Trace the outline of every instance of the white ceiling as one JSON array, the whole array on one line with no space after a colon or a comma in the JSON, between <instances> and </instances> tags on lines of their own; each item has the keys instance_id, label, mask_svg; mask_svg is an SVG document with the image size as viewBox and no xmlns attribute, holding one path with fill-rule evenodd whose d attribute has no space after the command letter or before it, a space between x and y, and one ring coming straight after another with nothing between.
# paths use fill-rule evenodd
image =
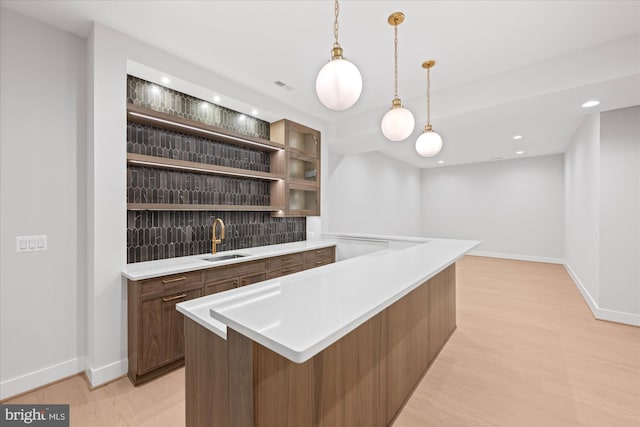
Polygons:
<instances>
[{"instance_id":1,"label":"white ceiling","mask_svg":"<svg viewBox=\"0 0 640 427\"><path fill-rule=\"evenodd\" d=\"M346 56L360 68L364 82L363 95L352 109L340 113L327 110L317 100L314 89L316 73L329 58L332 41L333 2L329 0L303 1L3 1L1 5L85 37L89 32L93 20L201 66L334 125L337 136L329 141L331 150L343 153L378 151L419 167L435 167L440 159L447 165L485 161L493 157L514 158L517 150L525 150L524 157L563 152L586 113L640 105L640 1L341 1L340 40ZM393 97L393 29L386 20L393 11L404 11L407 20L399 27L400 82L399 93L406 107L412 110L416 118L416 130L410 139L396 144L384 139L378 126ZM426 121L426 75L420 64L428 58L438 61L432 72L432 125L444 137L444 150L434 159L422 159L412 148ZM579 104L591 98L599 98L603 103L591 110L582 109ZM295 88L289 91L275 86L277 79ZM514 134L524 135L518 143L511 139Z\"/></svg>"}]
</instances>

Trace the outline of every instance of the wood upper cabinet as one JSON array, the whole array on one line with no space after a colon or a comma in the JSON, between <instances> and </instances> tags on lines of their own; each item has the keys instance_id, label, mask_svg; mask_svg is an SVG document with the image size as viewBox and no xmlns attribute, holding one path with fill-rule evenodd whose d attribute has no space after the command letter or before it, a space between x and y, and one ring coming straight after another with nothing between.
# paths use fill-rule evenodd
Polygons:
<instances>
[{"instance_id":1,"label":"wood upper cabinet","mask_svg":"<svg viewBox=\"0 0 640 427\"><path fill-rule=\"evenodd\" d=\"M280 199L271 203L284 204L285 210L272 215L276 216L315 216L320 215L320 165L321 151L320 132L289 120L285 119L272 123L270 133L272 141L282 144L285 148L284 157L279 165L280 170L285 176L284 188L280 188L280 192L273 192L271 196L280 195Z\"/></svg>"}]
</instances>

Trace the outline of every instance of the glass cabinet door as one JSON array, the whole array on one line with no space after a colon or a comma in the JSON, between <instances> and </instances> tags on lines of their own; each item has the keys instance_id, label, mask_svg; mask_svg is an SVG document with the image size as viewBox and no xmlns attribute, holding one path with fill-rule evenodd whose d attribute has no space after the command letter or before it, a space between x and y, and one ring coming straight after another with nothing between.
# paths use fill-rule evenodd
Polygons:
<instances>
[{"instance_id":1,"label":"glass cabinet door","mask_svg":"<svg viewBox=\"0 0 640 427\"><path fill-rule=\"evenodd\" d=\"M317 196L318 196L317 191L294 189L290 189L288 195L288 210L292 212L308 212L317 214L318 210Z\"/></svg>"},{"instance_id":2,"label":"glass cabinet door","mask_svg":"<svg viewBox=\"0 0 640 427\"><path fill-rule=\"evenodd\" d=\"M318 179L318 164L317 160L307 160L291 157L290 156L288 167L288 177L293 180L305 181L306 183L315 184Z\"/></svg>"},{"instance_id":3,"label":"glass cabinet door","mask_svg":"<svg viewBox=\"0 0 640 427\"><path fill-rule=\"evenodd\" d=\"M313 131L305 131L304 129L293 126L289 126L288 141L289 148L304 154L314 157L318 157L319 145L317 132Z\"/></svg>"}]
</instances>

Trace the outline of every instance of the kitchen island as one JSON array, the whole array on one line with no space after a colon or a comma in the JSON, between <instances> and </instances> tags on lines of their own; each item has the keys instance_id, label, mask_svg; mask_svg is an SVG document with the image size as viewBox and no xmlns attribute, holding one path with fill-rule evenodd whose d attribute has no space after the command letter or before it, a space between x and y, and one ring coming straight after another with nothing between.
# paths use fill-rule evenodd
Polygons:
<instances>
[{"instance_id":1,"label":"kitchen island","mask_svg":"<svg viewBox=\"0 0 640 427\"><path fill-rule=\"evenodd\" d=\"M186 415L187 426L352 426L356 425L385 426L392 422L419 381L455 329L455 262L480 242L443 239L422 239L400 249L388 248L333 264L178 304L177 309L185 315Z\"/></svg>"}]
</instances>

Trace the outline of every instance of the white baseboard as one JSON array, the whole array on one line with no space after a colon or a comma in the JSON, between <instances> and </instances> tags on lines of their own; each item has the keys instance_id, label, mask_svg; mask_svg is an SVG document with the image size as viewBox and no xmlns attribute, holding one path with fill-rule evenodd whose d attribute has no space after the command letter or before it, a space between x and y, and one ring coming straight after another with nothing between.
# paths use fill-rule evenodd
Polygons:
<instances>
[{"instance_id":1,"label":"white baseboard","mask_svg":"<svg viewBox=\"0 0 640 427\"><path fill-rule=\"evenodd\" d=\"M565 268L590 309L593 315L596 319L609 321L636 326L640 326L640 315L632 313L623 312L601 308L599 306L589 293L569 264L565 260L564 264Z\"/></svg>"},{"instance_id":2,"label":"white baseboard","mask_svg":"<svg viewBox=\"0 0 640 427\"><path fill-rule=\"evenodd\" d=\"M87 368L87 376L92 387L97 387L127 374L128 370L128 359L124 359L95 369L89 366Z\"/></svg>"},{"instance_id":3,"label":"white baseboard","mask_svg":"<svg viewBox=\"0 0 640 427\"><path fill-rule=\"evenodd\" d=\"M0 382L0 401L8 398L34 389L81 372L85 369L85 362L83 358L76 358L54 365Z\"/></svg>"},{"instance_id":4,"label":"white baseboard","mask_svg":"<svg viewBox=\"0 0 640 427\"><path fill-rule=\"evenodd\" d=\"M564 259L525 255L492 252L478 251L470 251L468 255L485 257L498 258L526 261L546 263L561 264L565 264Z\"/></svg>"}]
</instances>

